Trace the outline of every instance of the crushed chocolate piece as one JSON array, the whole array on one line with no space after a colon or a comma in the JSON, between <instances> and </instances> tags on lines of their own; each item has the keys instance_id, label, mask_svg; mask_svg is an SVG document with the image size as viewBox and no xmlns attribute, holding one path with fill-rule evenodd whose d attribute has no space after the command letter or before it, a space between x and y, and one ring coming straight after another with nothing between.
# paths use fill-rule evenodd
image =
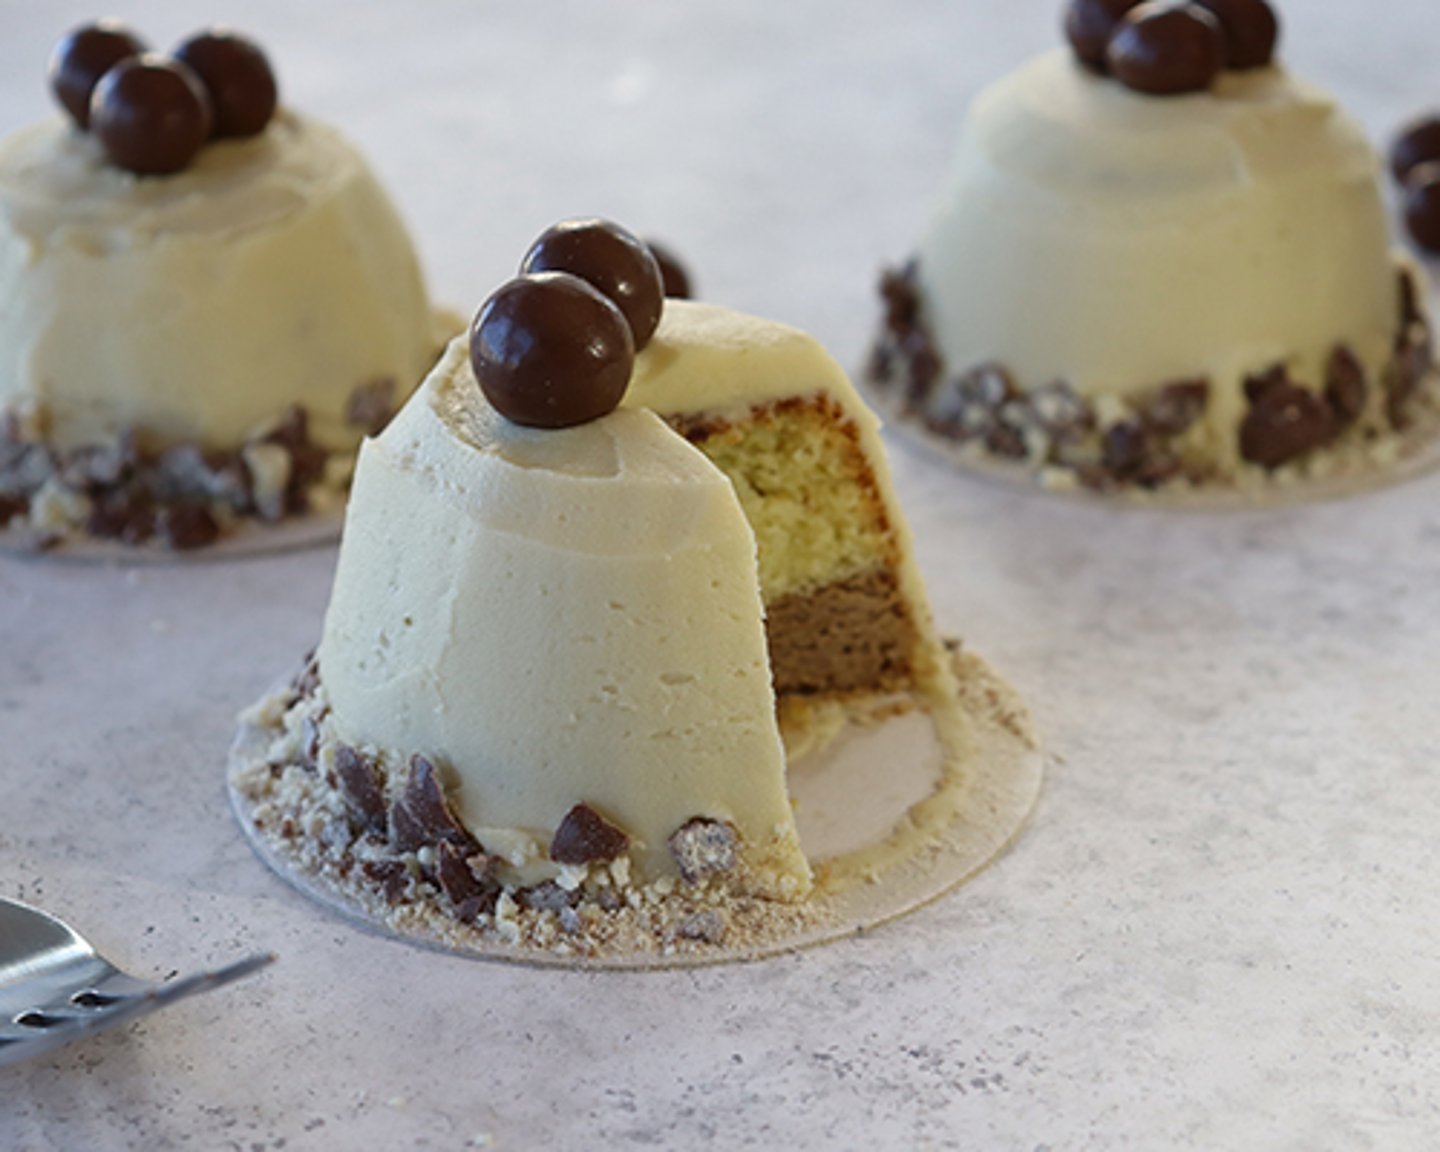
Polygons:
<instances>
[{"instance_id":1,"label":"crushed chocolate piece","mask_svg":"<svg viewBox=\"0 0 1440 1152\"><path fill-rule=\"evenodd\" d=\"M1408 269L1403 268L1398 272L1399 288L1401 334L1408 331L1411 325L1424 322L1424 318L1419 305L1419 297L1420 291L1412 274Z\"/></svg>"},{"instance_id":2,"label":"crushed chocolate piece","mask_svg":"<svg viewBox=\"0 0 1440 1152\"><path fill-rule=\"evenodd\" d=\"M1396 430L1403 430L1409 427L1411 421L1409 407L1431 367L1433 358L1428 346L1412 343L1400 349L1391 364L1386 379L1386 414L1391 427Z\"/></svg>"},{"instance_id":3,"label":"crushed chocolate piece","mask_svg":"<svg viewBox=\"0 0 1440 1152\"><path fill-rule=\"evenodd\" d=\"M676 935L681 938L715 944L723 942L728 930L727 918L717 909L705 909L685 917L676 925Z\"/></svg>"},{"instance_id":4,"label":"crushed chocolate piece","mask_svg":"<svg viewBox=\"0 0 1440 1152\"><path fill-rule=\"evenodd\" d=\"M530 887L522 889L516 893L517 902L526 909L557 912L574 907L579 903L581 893L577 890L567 890L552 880Z\"/></svg>"},{"instance_id":5,"label":"crushed chocolate piece","mask_svg":"<svg viewBox=\"0 0 1440 1152\"><path fill-rule=\"evenodd\" d=\"M96 538L116 540L130 546L142 544L154 537L157 527L157 509L153 499L146 491L137 487L126 487L98 494L93 498L85 529Z\"/></svg>"},{"instance_id":6,"label":"crushed chocolate piece","mask_svg":"<svg viewBox=\"0 0 1440 1152\"><path fill-rule=\"evenodd\" d=\"M479 901L475 908L475 914L492 909L502 889L495 875L496 861L491 857L481 854L470 854L448 841L442 840L436 846L434 873L439 887L457 908ZM482 907L488 902L489 909Z\"/></svg>"},{"instance_id":7,"label":"crushed chocolate piece","mask_svg":"<svg viewBox=\"0 0 1440 1152\"><path fill-rule=\"evenodd\" d=\"M868 381L878 387L906 387L902 410L938 437L958 444L979 441L992 456L1040 463L1069 472L1082 486L1105 492L1130 487L1156 488L1178 478L1201 484L1211 477L1204 465L1178 454L1175 443L1202 419L1212 397L1212 382L1202 378L1175 380L1133 402L1133 414L1102 427L1095 406L1062 380L1028 391L1019 387L1003 365L986 361L956 375L948 370L925 325L917 287L918 265L913 259L901 269L884 272L879 283L885 322L869 356ZM1249 451L1271 458L1275 452L1299 453L1326 443L1357 423L1367 403L1370 384L1359 362L1345 345L1336 345L1327 368L1324 394L1295 399L1296 385L1282 361L1245 379L1244 390L1251 407ZM1433 366L1434 352L1429 326L1421 310L1420 291L1408 270L1398 269L1398 326L1393 359L1384 372L1385 409L1392 427L1403 431L1414 419L1411 406Z\"/></svg>"},{"instance_id":8,"label":"crushed chocolate piece","mask_svg":"<svg viewBox=\"0 0 1440 1152\"><path fill-rule=\"evenodd\" d=\"M389 421L395 410L397 383L393 377L384 377L356 387L349 396L345 411L345 423L362 430L368 435L378 435Z\"/></svg>"},{"instance_id":9,"label":"crushed chocolate piece","mask_svg":"<svg viewBox=\"0 0 1440 1152\"><path fill-rule=\"evenodd\" d=\"M1288 370L1282 362L1263 371L1247 377L1244 382L1243 388L1246 398L1253 403L1270 390L1290 386Z\"/></svg>"},{"instance_id":10,"label":"crushed chocolate piece","mask_svg":"<svg viewBox=\"0 0 1440 1152\"><path fill-rule=\"evenodd\" d=\"M301 672L296 675L291 685L292 690L301 698L311 698L319 687L319 670L317 649L312 649L305 658Z\"/></svg>"},{"instance_id":11,"label":"crushed chocolate piece","mask_svg":"<svg viewBox=\"0 0 1440 1152\"><path fill-rule=\"evenodd\" d=\"M427 845L449 842L471 854L481 852L480 847L451 812L434 765L424 757L417 754L411 758L409 776L400 795L389 809L389 833L392 846L400 852L414 851Z\"/></svg>"},{"instance_id":12,"label":"crushed chocolate piece","mask_svg":"<svg viewBox=\"0 0 1440 1152\"><path fill-rule=\"evenodd\" d=\"M1290 382L1281 367L1278 379L1273 370L1261 378L1246 380L1246 392L1251 400L1251 406L1240 427L1240 448L1243 459L1269 469L1274 469L1328 442L1335 435L1335 422L1326 400Z\"/></svg>"},{"instance_id":13,"label":"crushed chocolate piece","mask_svg":"<svg viewBox=\"0 0 1440 1152\"><path fill-rule=\"evenodd\" d=\"M886 270L881 274L880 291L884 305L885 326L898 338L904 339L915 329L919 318L919 300L915 285L918 268L916 261L911 260L898 270Z\"/></svg>"},{"instance_id":14,"label":"crushed chocolate piece","mask_svg":"<svg viewBox=\"0 0 1440 1152\"><path fill-rule=\"evenodd\" d=\"M284 508L285 512L303 512L307 507L306 490L322 478L328 458L328 452L310 439L307 409L297 404L288 408L274 427L261 437L260 442L284 448L290 459L289 477L286 484Z\"/></svg>"},{"instance_id":15,"label":"crushed chocolate piece","mask_svg":"<svg viewBox=\"0 0 1440 1152\"><path fill-rule=\"evenodd\" d=\"M159 456L148 484L162 502L206 500L224 504L239 513L253 509L254 496L252 478L238 453L212 452L187 444L169 448Z\"/></svg>"},{"instance_id":16,"label":"crushed chocolate piece","mask_svg":"<svg viewBox=\"0 0 1440 1152\"><path fill-rule=\"evenodd\" d=\"M14 519L28 515L28 501L15 496L0 494L0 528L4 528Z\"/></svg>"},{"instance_id":17,"label":"crushed chocolate piece","mask_svg":"<svg viewBox=\"0 0 1440 1152\"><path fill-rule=\"evenodd\" d=\"M576 865L613 860L624 854L629 848L629 837L586 804L582 803L574 806L562 820L553 837L549 857L559 863Z\"/></svg>"},{"instance_id":18,"label":"crushed chocolate piece","mask_svg":"<svg viewBox=\"0 0 1440 1152\"><path fill-rule=\"evenodd\" d=\"M691 883L728 871L735 867L738 854L738 834L729 823L706 818L698 817L688 821L674 832L666 842L684 881Z\"/></svg>"},{"instance_id":19,"label":"crushed chocolate piece","mask_svg":"<svg viewBox=\"0 0 1440 1152\"><path fill-rule=\"evenodd\" d=\"M159 507L156 519L156 534L175 551L190 550L207 546L215 542L220 537L220 525L210 510L202 505L177 504Z\"/></svg>"},{"instance_id":20,"label":"crushed chocolate piece","mask_svg":"<svg viewBox=\"0 0 1440 1152\"><path fill-rule=\"evenodd\" d=\"M407 887L409 879L409 871L402 862L395 860L366 860L361 863L361 871L370 880L381 886L385 899L392 904L397 903Z\"/></svg>"},{"instance_id":21,"label":"crushed chocolate piece","mask_svg":"<svg viewBox=\"0 0 1440 1152\"><path fill-rule=\"evenodd\" d=\"M55 474L60 483L75 491L93 495L102 490L113 488L128 480L138 461L133 436L126 436L114 444L83 446L66 453L57 460Z\"/></svg>"},{"instance_id":22,"label":"crushed chocolate piece","mask_svg":"<svg viewBox=\"0 0 1440 1152\"><path fill-rule=\"evenodd\" d=\"M365 830L382 836L386 831L386 809L383 782L378 765L349 745L340 743L335 746L334 767L340 794Z\"/></svg>"},{"instance_id":23,"label":"crushed chocolate piece","mask_svg":"<svg viewBox=\"0 0 1440 1152\"><path fill-rule=\"evenodd\" d=\"M1148 446L1145 428L1139 420L1128 420L1115 423L1106 430L1103 439L1103 459L1105 465L1116 478L1128 478L1140 469L1146 457Z\"/></svg>"},{"instance_id":24,"label":"crushed chocolate piece","mask_svg":"<svg viewBox=\"0 0 1440 1152\"><path fill-rule=\"evenodd\" d=\"M1182 435L1203 415L1209 399L1210 385L1206 379L1178 381L1162 386L1141 406L1140 419L1146 431L1152 434L1173 437Z\"/></svg>"},{"instance_id":25,"label":"crushed chocolate piece","mask_svg":"<svg viewBox=\"0 0 1440 1152\"><path fill-rule=\"evenodd\" d=\"M1325 398L1332 412L1337 430L1347 427L1358 419L1364 409L1368 393L1368 388L1363 367L1349 347L1343 344L1336 346L1329 359L1326 370Z\"/></svg>"},{"instance_id":26,"label":"crushed chocolate piece","mask_svg":"<svg viewBox=\"0 0 1440 1152\"><path fill-rule=\"evenodd\" d=\"M985 444L989 451L1000 456L1017 459L1025 458L1028 454L1026 443L1022 432L1008 424L996 424L985 437Z\"/></svg>"},{"instance_id":27,"label":"crushed chocolate piece","mask_svg":"<svg viewBox=\"0 0 1440 1152\"><path fill-rule=\"evenodd\" d=\"M305 714L301 724L302 738L300 747L301 765L311 772L316 771L321 743L321 731L319 718L312 714Z\"/></svg>"},{"instance_id":28,"label":"crushed chocolate piece","mask_svg":"<svg viewBox=\"0 0 1440 1152\"><path fill-rule=\"evenodd\" d=\"M920 334L912 332L905 342L909 367L907 396L912 406L922 406L942 373L942 363L938 354L928 340L915 338Z\"/></svg>"},{"instance_id":29,"label":"crushed chocolate piece","mask_svg":"<svg viewBox=\"0 0 1440 1152\"><path fill-rule=\"evenodd\" d=\"M1130 478L1137 486L1151 490L1157 488L1181 475L1183 471L1183 463L1177 455L1164 449L1158 449L1152 448L1132 472Z\"/></svg>"}]
</instances>

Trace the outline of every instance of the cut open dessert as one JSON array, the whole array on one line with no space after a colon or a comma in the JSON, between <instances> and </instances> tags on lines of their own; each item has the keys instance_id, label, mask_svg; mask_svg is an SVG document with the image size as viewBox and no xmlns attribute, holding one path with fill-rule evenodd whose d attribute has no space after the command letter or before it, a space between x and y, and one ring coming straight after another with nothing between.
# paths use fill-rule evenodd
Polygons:
<instances>
[{"instance_id":1,"label":"cut open dessert","mask_svg":"<svg viewBox=\"0 0 1440 1152\"><path fill-rule=\"evenodd\" d=\"M885 410L961 460L1024 467L1050 484L1103 490L1256 486L1386 468L1436 425L1432 346L1421 276L1391 250L1376 151L1332 97L1271 61L1276 23L1264 0L1183 6L1075 1L1069 9L1075 53L1053 51L981 93L966 117L950 182L915 258L882 282L886 319L866 375ZM1212 44L1211 67L1197 70L1192 38Z\"/></svg>"},{"instance_id":2,"label":"cut open dessert","mask_svg":"<svg viewBox=\"0 0 1440 1152\"><path fill-rule=\"evenodd\" d=\"M468 348L458 339L394 422L362 447L322 641L307 671L246 716L250 739L232 767L232 789L245 822L285 862L342 888L368 912L402 928L427 914L439 939L483 949L487 940L541 947L548 941L576 955L763 946L825 915L823 898L843 870L806 858L787 786L787 756L838 719L923 709L944 763L888 845L898 853L944 831L964 797L972 761L952 655L937 637L877 435L878 425L832 358L803 332L712 306L671 300L639 354L622 359L616 408L563 419L491 382L497 327L550 324L574 276L541 273L511 283L480 311ZM988 818L991 855L1014 833L1033 794L1033 781ZM568 339L586 348L586 325L567 320L517 342L530 348ZM1034 752L1021 710L1004 708L1016 742ZM538 368L524 383L538 391L555 375Z\"/></svg>"},{"instance_id":3,"label":"cut open dessert","mask_svg":"<svg viewBox=\"0 0 1440 1152\"><path fill-rule=\"evenodd\" d=\"M358 151L334 129L275 104L271 77L268 103L237 121L227 100L249 89L207 65L249 66L242 78L253 87L270 74L257 50L231 34L201 34L177 50L177 60L131 54L89 81L90 104L70 102L71 114L22 129L0 141L0 522L16 539L43 547L69 535L186 548L210 543L241 518L276 521L343 490L359 439L380 427L433 363L446 338L428 302L416 255L397 213ZM64 101L88 56L119 33L103 25L75 33L57 52L55 87ZM166 134L173 99L190 100L214 135L178 144ZM95 113L81 125L75 106Z\"/></svg>"}]
</instances>

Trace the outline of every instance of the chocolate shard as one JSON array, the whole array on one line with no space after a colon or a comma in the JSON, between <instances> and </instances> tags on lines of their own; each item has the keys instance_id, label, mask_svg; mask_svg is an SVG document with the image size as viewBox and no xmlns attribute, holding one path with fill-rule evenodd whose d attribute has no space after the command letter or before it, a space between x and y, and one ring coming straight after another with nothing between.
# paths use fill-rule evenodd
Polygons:
<instances>
[{"instance_id":1,"label":"chocolate shard","mask_svg":"<svg viewBox=\"0 0 1440 1152\"><path fill-rule=\"evenodd\" d=\"M930 341L918 330L911 333L902 343L908 360L907 400L912 407L923 407L930 393L940 378L943 368L941 360Z\"/></svg>"},{"instance_id":2,"label":"chocolate shard","mask_svg":"<svg viewBox=\"0 0 1440 1152\"><path fill-rule=\"evenodd\" d=\"M93 495L97 491L114 487L126 481L133 472L137 458L133 436L127 436L110 445L88 445L73 449L56 460L57 477L67 488Z\"/></svg>"},{"instance_id":3,"label":"chocolate shard","mask_svg":"<svg viewBox=\"0 0 1440 1152\"><path fill-rule=\"evenodd\" d=\"M1209 400L1210 386L1208 380L1197 379L1172 382L1160 387L1141 408L1140 419L1146 430L1153 434L1171 437L1182 435L1202 416Z\"/></svg>"},{"instance_id":4,"label":"chocolate shard","mask_svg":"<svg viewBox=\"0 0 1440 1152\"><path fill-rule=\"evenodd\" d=\"M1368 394L1368 387L1363 366L1348 346L1341 344L1334 349L1327 364L1325 398L1331 408L1337 430L1347 427L1355 422L1363 412Z\"/></svg>"},{"instance_id":5,"label":"chocolate shard","mask_svg":"<svg viewBox=\"0 0 1440 1152\"><path fill-rule=\"evenodd\" d=\"M1246 398L1253 403L1257 401L1267 392L1273 389L1292 386L1285 365L1281 363L1246 378L1243 385Z\"/></svg>"},{"instance_id":6,"label":"chocolate shard","mask_svg":"<svg viewBox=\"0 0 1440 1152\"><path fill-rule=\"evenodd\" d=\"M401 794L391 806L389 814L389 833L392 847L401 852L415 851L425 846L448 842L470 854L480 853L480 847L454 816L449 807L436 769L426 758L417 754L411 758L409 776Z\"/></svg>"},{"instance_id":7,"label":"chocolate shard","mask_svg":"<svg viewBox=\"0 0 1440 1152\"><path fill-rule=\"evenodd\" d=\"M301 672L296 675L291 685L292 690L301 698L308 698L313 696L319 685L319 671L317 649L312 649L307 655Z\"/></svg>"},{"instance_id":8,"label":"chocolate shard","mask_svg":"<svg viewBox=\"0 0 1440 1152\"><path fill-rule=\"evenodd\" d=\"M1420 293L1413 275L1408 269L1402 268L1399 272L1400 325L1402 333L1415 323L1423 321L1423 317L1419 304Z\"/></svg>"},{"instance_id":9,"label":"chocolate shard","mask_svg":"<svg viewBox=\"0 0 1440 1152\"><path fill-rule=\"evenodd\" d=\"M366 860L361 865L361 871L366 877L380 886L387 901L392 904L398 903L408 883L409 877L408 870L403 863L397 860Z\"/></svg>"},{"instance_id":10,"label":"chocolate shard","mask_svg":"<svg viewBox=\"0 0 1440 1152\"><path fill-rule=\"evenodd\" d=\"M292 512L303 511L306 505L306 490L322 478L328 458L326 450L312 441L309 430L307 408L297 404L290 406L275 425L261 438L262 442L282 447L289 454L291 465L285 493L286 510Z\"/></svg>"},{"instance_id":11,"label":"chocolate shard","mask_svg":"<svg viewBox=\"0 0 1440 1152\"><path fill-rule=\"evenodd\" d=\"M671 835L666 843L684 881L695 883L708 877L727 872L736 866L738 855L738 835L731 825L722 821L699 817L686 822Z\"/></svg>"},{"instance_id":12,"label":"chocolate shard","mask_svg":"<svg viewBox=\"0 0 1440 1152\"><path fill-rule=\"evenodd\" d=\"M129 545L143 544L154 536L157 528L158 510L152 497L140 487L128 486L94 497L86 523L86 530L98 538L116 540Z\"/></svg>"},{"instance_id":13,"label":"chocolate shard","mask_svg":"<svg viewBox=\"0 0 1440 1152\"><path fill-rule=\"evenodd\" d=\"M1103 457L1106 468L1117 478L1124 479L1128 478L1140 469L1146 457L1149 447L1145 429L1139 420L1127 420L1115 423L1106 430L1103 439Z\"/></svg>"},{"instance_id":14,"label":"chocolate shard","mask_svg":"<svg viewBox=\"0 0 1440 1152\"><path fill-rule=\"evenodd\" d=\"M472 921L481 911L492 911L502 889L495 876L496 860L484 854L472 854L449 841L441 840L436 847L434 874L436 882L457 910L464 908Z\"/></svg>"},{"instance_id":15,"label":"chocolate shard","mask_svg":"<svg viewBox=\"0 0 1440 1152\"><path fill-rule=\"evenodd\" d=\"M576 865L613 860L628 851L629 839L624 832L604 819L600 814L583 802L573 807L566 815L557 829L551 844L550 859L560 863Z\"/></svg>"},{"instance_id":16,"label":"chocolate shard","mask_svg":"<svg viewBox=\"0 0 1440 1152\"><path fill-rule=\"evenodd\" d=\"M156 532L169 547L177 551L191 550L208 546L220 537L220 525L207 506L192 504L179 504L160 507L156 519Z\"/></svg>"},{"instance_id":17,"label":"chocolate shard","mask_svg":"<svg viewBox=\"0 0 1440 1152\"><path fill-rule=\"evenodd\" d=\"M904 338L915 328L919 317L919 300L915 285L917 269L915 262L911 261L898 270L888 269L883 272L880 283L880 293L884 304L885 322L887 329L898 338Z\"/></svg>"},{"instance_id":18,"label":"chocolate shard","mask_svg":"<svg viewBox=\"0 0 1440 1152\"><path fill-rule=\"evenodd\" d=\"M1287 382L1269 384L1251 395L1251 408L1242 422L1239 434L1241 454L1245 460L1272 470L1298 458L1329 441L1335 433L1335 423L1329 406L1324 399L1305 389Z\"/></svg>"},{"instance_id":19,"label":"chocolate shard","mask_svg":"<svg viewBox=\"0 0 1440 1152\"><path fill-rule=\"evenodd\" d=\"M397 386L394 377L383 377L356 387L349 396L345 411L345 420L350 426L359 428L369 435L376 435L384 429L394 412Z\"/></svg>"},{"instance_id":20,"label":"chocolate shard","mask_svg":"<svg viewBox=\"0 0 1440 1152\"><path fill-rule=\"evenodd\" d=\"M369 759L350 746L342 743L335 746L334 767L341 796L366 831L380 835L386 832L386 809L383 787L378 767Z\"/></svg>"},{"instance_id":21,"label":"chocolate shard","mask_svg":"<svg viewBox=\"0 0 1440 1152\"><path fill-rule=\"evenodd\" d=\"M19 497L0 494L0 529L7 527L13 520L27 516L29 509L27 501Z\"/></svg>"}]
</instances>

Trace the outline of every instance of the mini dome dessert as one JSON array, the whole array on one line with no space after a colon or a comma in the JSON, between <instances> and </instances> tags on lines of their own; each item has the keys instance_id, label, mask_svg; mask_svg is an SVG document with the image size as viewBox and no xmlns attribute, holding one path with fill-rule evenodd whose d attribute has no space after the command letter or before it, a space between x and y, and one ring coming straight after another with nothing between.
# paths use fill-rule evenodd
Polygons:
<instances>
[{"instance_id":1,"label":"mini dome dessert","mask_svg":"<svg viewBox=\"0 0 1440 1152\"><path fill-rule=\"evenodd\" d=\"M710 305L661 298L661 272L640 243L604 221L568 223L596 234L554 247L491 297L394 421L360 452L331 600L316 657L301 677L248 715L260 745L231 769L241 817L289 863L344 889L372 913L401 928L423 914L447 922L447 939L540 941L548 930L576 949L724 945L729 925L803 921L817 876L800 845L787 784L782 716L802 729L827 709L926 708L946 753L932 809L959 802L968 737L957 706L953 658L936 635L871 416L836 363L803 332Z\"/></svg>"},{"instance_id":2,"label":"mini dome dessert","mask_svg":"<svg viewBox=\"0 0 1440 1152\"><path fill-rule=\"evenodd\" d=\"M52 83L67 115L17 131L0 141L0 526L40 546L72 534L181 548L207 544L242 517L277 521L343 485L360 437L379 428L431 365L443 344L405 228L361 156L336 130L277 104L275 80L260 49L232 32L201 32L167 58L144 53L135 34L105 24L79 30L61 43L52 62Z\"/></svg>"},{"instance_id":3,"label":"mini dome dessert","mask_svg":"<svg viewBox=\"0 0 1440 1152\"><path fill-rule=\"evenodd\" d=\"M1383 465L1434 409L1430 338L1418 273L1391 250L1376 152L1331 97L1273 62L1278 22L1263 0L1168 4L1076 0L1066 11L1072 50L1042 55L978 96L966 117L949 185L913 260L883 278L885 322L869 365L868 381L888 412L964 462L1024 467L1053 485L1115 489L1259 486L1272 479L1314 478Z\"/></svg>"}]
</instances>

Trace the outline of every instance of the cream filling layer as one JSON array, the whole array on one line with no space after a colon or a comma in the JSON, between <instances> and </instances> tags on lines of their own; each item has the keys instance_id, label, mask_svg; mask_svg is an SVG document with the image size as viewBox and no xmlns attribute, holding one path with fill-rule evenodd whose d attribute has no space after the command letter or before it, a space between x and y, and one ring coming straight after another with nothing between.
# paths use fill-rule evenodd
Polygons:
<instances>
[{"instance_id":1,"label":"cream filling layer","mask_svg":"<svg viewBox=\"0 0 1440 1152\"><path fill-rule=\"evenodd\" d=\"M344 421L345 404L355 386L392 376L401 395L424 374L440 344L413 247L392 204L357 151L335 129L283 111L259 138L213 143L181 175L140 178L107 165L96 142L57 117L0 140L0 407L43 410L48 420L47 438L60 448L109 440L135 426L167 441L231 447L296 401L310 410L314 438L335 449L354 446L361 434Z\"/></svg>"}]
</instances>

